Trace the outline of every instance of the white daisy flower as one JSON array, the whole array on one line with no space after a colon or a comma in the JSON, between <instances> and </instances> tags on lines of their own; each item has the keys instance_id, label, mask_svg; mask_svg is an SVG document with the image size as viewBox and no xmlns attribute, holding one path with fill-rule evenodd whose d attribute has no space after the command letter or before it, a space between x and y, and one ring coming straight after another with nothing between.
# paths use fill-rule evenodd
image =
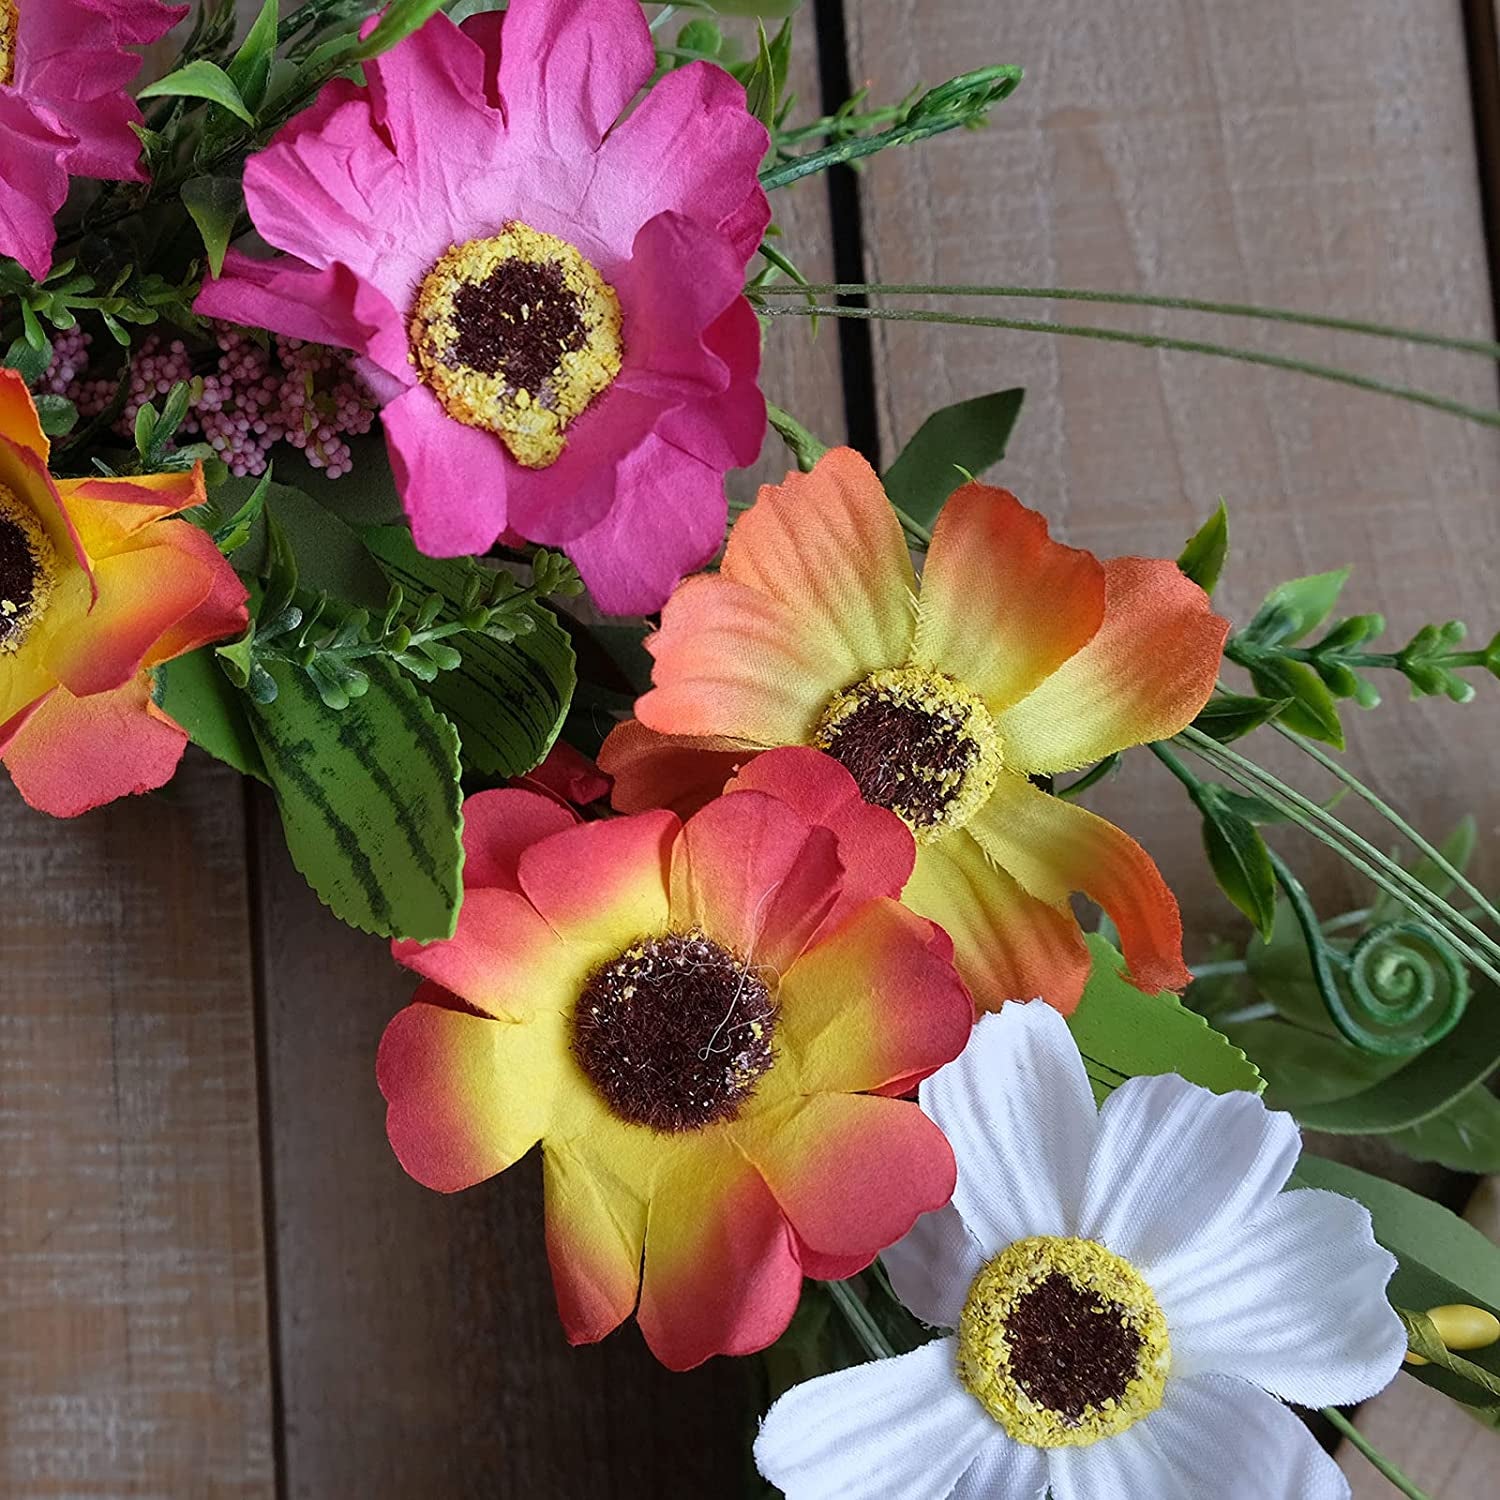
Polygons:
<instances>
[{"instance_id":1,"label":"white daisy flower","mask_svg":"<svg viewBox=\"0 0 1500 1500\"><path fill-rule=\"evenodd\" d=\"M766 1416L754 1451L762 1473L794 1500L1035 1500L1050 1489L1053 1500L1332 1500L1350 1494L1344 1476L1283 1401L1314 1407L1368 1399L1395 1377L1407 1342L1383 1291L1396 1263L1374 1240L1368 1211L1349 1199L1317 1189L1281 1193L1301 1149L1296 1123L1246 1092L1219 1096L1175 1076L1131 1078L1097 1112L1079 1052L1062 1017L1045 1004L1013 1004L981 1020L964 1054L921 1085L920 1104L948 1135L959 1165L952 1206L927 1216L883 1258L900 1299L924 1323L957 1330L908 1354L823 1376L789 1391Z\"/></svg>"}]
</instances>

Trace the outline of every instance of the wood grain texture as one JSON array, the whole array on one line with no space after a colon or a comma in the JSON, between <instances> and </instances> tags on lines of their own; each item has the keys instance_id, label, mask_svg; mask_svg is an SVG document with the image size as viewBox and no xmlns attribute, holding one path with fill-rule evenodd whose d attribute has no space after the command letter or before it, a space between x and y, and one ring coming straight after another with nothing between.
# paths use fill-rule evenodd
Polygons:
<instances>
[{"instance_id":1,"label":"wood grain texture","mask_svg":"<svg viewBox=\"0 0 1500 1500\"><path fill-rule=\"evenodd\" d=\"M393 965L385 945L345 929L318 905L287 861L274 809L262 801L257 827L276 1253L276 1273L287 1500L537 1497L695 1497L737 1493L746 1467L758 1369L751 1361L716 1360L699 1372L675 1376L653 1362L632 1324L596 1348L569 1349L557 1319L544 1249L539 1164L535 1155L494 1181L449 1198L430 1193L405 1177L387 1146L373 1060L384 1025L413 992L414 978ZM837 435L844 420L833 329L814 341L802 327L774 330L765 365L766 392L823 431ZM776 199L787 248L813 274L828 274L831 238L823 185L815 181ZM732 492L749 496L757 480L783 475L788 461L774 436L757 470L730 478ZM811 28L798 44L793 85L818 108Z\"/></svg>"},{"instance_id":2,"label":"wood grain texture","mask_svg":"<svg viewBox=\"0 0 1500 1500\"><path fill-rule=\"evenodd\" d=\"M1292 0L1014 0L999 16L988 0L866 0L848 7L854 73L884 98L989 60L1023 63L1027 79L985 130L878 157L862 181L871 280L999 282L1155 292L1281 304L1488 336L1491 318L1460 10L1398 0L1309 7ZM1466 616L1476 633L1496 630L1500 436L1446 416L1292 375L1197 357L992 331L885 325L874 334L887 451L935 405L1016 383L1030 392L1001 481L1046 512L1064 537L1103 552L1173 552L1221 493L1230 501L1234 550L1220 605L1242 623L1265 590L1285 577L1353 563L1350 609L1384 611L1399 644L1427 619ZM1489 766L1500 729L1500 694L1486 681L1475 705L1409 704L1397 678L1378 717L1354 711L1349 763L1435 835L1472 808L1486 836L1480 870L1494 882L1500 801ZM1345 364L1493 407L1496 371L1485 361L1245 322L1031 302L1000 304L1003 313L1158 330L1255 345ZM1140 834L1182 894L1189 930L1198 937L1236 926L1205 878L1196 832L1159 767L1142 762L1094 801ZM1350 889L1314 856L1318 894L1339 901Z\"/></svg>"},{"instance_id":3,"label":"wood grain texture","mask_svg":"<svg viewBox=\"0 0 1500 1500\"><path fill-rule=\"evenodd\" d=\"M241 788L235 775L192 755L168 794L125 802L69 824L27 810L7 781L0 785L0 1222L0 1491L10 1500L267 1500L274 1494L253 1020Z\"/></svg>"}]
</instances>

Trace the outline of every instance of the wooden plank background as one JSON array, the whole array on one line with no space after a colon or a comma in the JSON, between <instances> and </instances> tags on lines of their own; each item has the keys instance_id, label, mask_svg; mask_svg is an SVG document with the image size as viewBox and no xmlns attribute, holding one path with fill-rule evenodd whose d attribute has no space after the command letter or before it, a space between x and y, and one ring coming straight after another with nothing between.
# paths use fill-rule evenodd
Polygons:
<instances>
[{"instance_id":1,"label":"wooden plank background","mask_svg":"<svg viewBox=\"0 0 1500 1500\"><path fill-rule=\"evenodd\" d=\"M555 1322L542 1252L538 1173L526 1169L454 1199L426 1194L403 1177L386 1149L372 1059L382 1027L410 990L380 945L340 927L291 871L269 803L194 755L169 793L63 826L37 819L0 787L0 1493L22 1500L212 1497L687 1496L733 1493L743 1469L752 1373L742 1362L671 1377L651 1363L633 1330L588 1351L568 1351ZM848 51L821 61L888 98L987 60L1023 62L1028 80L989 129L879 158L858 181L857 218L833 222L822 182L777 200L788 249L817 277L858 230L871 279L1067 285L1257 300L1487 335L1493 308L1460 7L1400 0L1306 6L1282 0L1011 0L824 0L820 31ZM1354 563L1351 602L1387 613L1397 634L1449 613L1493 629L1499 516L1500 441L1450 418L1271 371L1033 335L880 326L868 342L874 366L851 381L855 429L877 430L887 458L934 405L1018 383L1030 396L1002 481L1048 513L1065 537L1102 551L1174 549L1221 492L1230 500L1236 547L1222 602L1242 620L1264 589L1295 573ZM1487 836L1482 872L1493 884L1499 805L1488 758L1500 727L1500 694L1467 706L1393 703L1358 727L1350 762L1435 834L1472 809ZM1493 366L1337 336L1113 311L1107 321L1296 352L1494 405ZM1432 1493L1458 1500L1487 1493L1498 1442L1401 1381L1363 1420ZM1157 854L1181 893L1196 941L1228 926L1175 793L1143 764L1108 789L1106 802ZM767 392L827 437L845 426L839 337L785 319L767 341ZM813 25L802 25L797 91L816 103L820 64ZM1331 905L1351 889L1326 865L1315 892ZM1091 320L1068 306L1031 303L1020 314ZM1351 1462L1359 1500L1381 1487Z\"/></svg>"}]
</instances>

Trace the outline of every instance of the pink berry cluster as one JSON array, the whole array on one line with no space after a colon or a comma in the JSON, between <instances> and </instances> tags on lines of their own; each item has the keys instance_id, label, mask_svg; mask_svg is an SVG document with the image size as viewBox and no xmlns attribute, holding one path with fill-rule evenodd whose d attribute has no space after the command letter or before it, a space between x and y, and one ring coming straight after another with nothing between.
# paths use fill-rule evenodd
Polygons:
<instances>
[{"instance_id":1,"label":"pink berry cluster","mask_svg":"<svg viewBox=\"0 0 1500 1500\"><path fill-rule=\"evenodd\" d=\"M132 436L138 411L148 400L159 405L177 382L187 382L192 392L188 416L179 431L183 437L202 436L236 476L258 476L266 471L268 451L282 440L302 451L309 465L338 479L353 467L348 438L369 432L376 408L375 400L345 352L278 336L269 351L241 330L220 324L214 333L220 356L212 372L196 376L192 356L183 341L149 337L131 357L127 399L115 429L124 437ZM114 379L86 379L92 336L76 329L54 340L54 359L38 388L71 398L85 420L107 408L117 389Z\"/></svg>"}]
</instances>

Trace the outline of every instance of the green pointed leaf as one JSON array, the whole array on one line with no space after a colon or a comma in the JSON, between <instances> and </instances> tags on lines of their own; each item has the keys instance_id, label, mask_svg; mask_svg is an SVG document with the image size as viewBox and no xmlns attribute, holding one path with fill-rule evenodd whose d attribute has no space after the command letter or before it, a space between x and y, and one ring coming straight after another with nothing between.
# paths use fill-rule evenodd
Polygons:
<instances>
[{"instance_id":1,"label":"green pointed leaf","mask_svg":"<svg viewBox=\"0 0 1500 1500\"><path fill-rule=\"evenodd\" d=\"M187 97L202 99L221 105L246 124L253 125L254 119L233 80L217 65L204 59L195 59L176 71L140 90L138 98Z\"/></svg>"},{"instance_id":2,"label":"green pointed leaf","mask_svg":"<svg viewBox=\"0 0 1500 1500\"><path fill-rule=\"evenodd\" d=\"M960 402L932 413L886 472L883 483L892 502L923 526L931 527L947 498L971 477L980 475L1004 457L1010 437L1024 403L1025 389L1016 388Z\"/></svg>"},{"instance_id":3,"label":"green pointed leaf","mask_svg":"<svg viewBox=\"0 0 1500 1500\"><path fill-rule=\"evenodd\" d=\"M1209 1026L1202 1016L1184 1007L1169 991L1149 996L1123 978L1124 961L1118 951L1097 933L1086 936L1092 959L1090 976L1078 1007L1068 1021L1078 1044L1095 1093L1100 1100L1130 1076L1175 1073L1218 1094L1244 1089L1258 1094L1264 1086L1261 1076L1242 1051Z\"/></svg>"},{"instance_id":4,"label":"green pointed leaf","mask_svg":"<svg viewBox=\"0 0 1500 1500\"><path fill-rule=\"evenodd\" d=\"M418 688L393 665L373 659L368 665L369 691L337 712L329 709L306 672L284 661L264 664L277 688L275 702L251 705L250 722L277 800L292 860L320 898L348 925L382 936L432 941L453 935L461 898L462 824L458 733Z\"/></svg>"},{"instance_id":5,"label":"green pointed leaf","mask_svg":"<svg viewBox=\"0 0 1500 1500\"><path fill-rule=\"evenodd\" d=\"M1291 704L1292 700L1223 693L1212 697L1195 719L1193 726L1221 743L1231 743L1276 718Z\"/></svg>"},{"instance_id":6,"label":"green pointed leaf","mask_svg":"<svg viewBox=\"0 0 1500 1500\"><path fill-rule=\"evenodd\" d=\"M745 84L747 110L769 130L774 127L778 100L775 63L772 57L768 38L763 24L757 23L757 58Z\"/></svg>"},{"instance_id":7,"label":"green pointed leaf","mask_svg":"<svg viewBox=\"0 0 1500 1500\"><path fill-rule=\"evenodd\" d=\"M75 404L65 396L50 394L38 394L34 398L39 420L43 433L50 437L64 436L76 426L79 415Z\"/></svg>"},{"instance_id":8,"label":"green pointed leaf","mask_svg":"<svg viewBox=\"0 0 1500 1500\"><path fill-rule=\"evenodd\" d=\"M1304 1152L1288 1186L1323 1188L1358 1200L1371 1212L1376 1239L1396 1256L1398 1265L1387 1292L1397 1308L1426 1309L1452 1303L1471 1303L1500 1316L1500 1246L1442 1205L1356 1169ZM1460 1400L1476 1400L1473 1385L1435 1365L1406 1368L1408 1374ZM1499 1343L1485 1350L1472 1351L1466 1356L1493 1375L1500 1375Z\"/></svg>"},{"instance_id":9,"label":"green pointed leaf","mask_svg":"<svg viewBox=\"0 0 1500 1500\"><path fill-rule=\"evenodd\" d=\"M351 61L369 61L393 47L420 28L434 14L443 7L444 0L393 0L386 7L379 23L367 38L351 53Z\"/></svg>"},{"instance_id":10,"label":"green pointed leaf","mask_svg":"<svg viewBox=\"0 0 1500 1500\"><path fill-rule=\"evenodd\" d=\"M267 783L267 773L249 721L246 701L220 668L215 651L209 646L166 663L156 668L153 698L158 707L185 730L192 741L207 753L245 775Z\"/></svg>"},{"instance_id":11,"label":"green pointed leaf","mask_svg":"<svg viewBox=\"0 0 1500 1500\"><path fill-rule=\"evenodd\" d=\"M1346 568L1325 573L1289 580L1269 592L1243 636L1258 645L1282 645L1296 642L1320 625L1329 616L1336 605L1350 570Z\"/></svg>"},{"instance_id":12,"label":"green pointed leaf","mask_svg":"<svg viewBox=\"0 0 1500 1500\"><path fill-rule=\"evenodd\" d=\"M1265 1098L1269 1107L1298 1114L1305 1106L1359 1093L1398 1069L1403 1059L1366 1054L1338 1037L1305 1029L1275 1017L1235 1021L1232 1013L1214 1017L1216 1023L1233 1044L1242 1048L1267 1081Z\"/></svg>"},{"instance_id":13,"label":"green pointed leaf","mask_svg":"<svg viewBox=\"0 0 1500 1500\"><path fill-rule=\"evenodd\" d=\"M265 0L262 8L246 37L228 66L227 73L251 112L257 112L265 101L277 41L278 23L278 0Z\"/></svg>"},{"instance_id":14,"label":"green pointed leaf","mask_svg":"<svg viewBox=\"0 0 1500 1500\"><path fill-rule=\"evenodd\" d=\"M462 738L465 763L480 773L493 776L523 775L545 757L561 730L576 683L573 647L551 612L538 603L523 606L534 627L509 642L469 633L450 638L463 659L456 669L438 674L424 690L457 727ZM413 599L435 594L440 600L435 618L443 624L464 614L466 596L476 575L488 583L494 574L468 559L436 560L418 553L406 528L377 526L364 532L365 542L387 576Z\"/></svg>"},{"instance_id":15,"label":"green pointed leaf","mask_svg":"<svg viewBox=\"0 0 1500 1500\"><path fill-rule=\"evenodd\" d=\"M1382 1139L1416 1161L1436 1163L1451 1170L1484 1175L1500 1173L1500 1101L1486 1084L1478 1084L1463 1093L1438 1113L1414 1125L1385 1135Z\"/></svg>"},{"instance_id":16,"label":"green pointed leaf","mask_svg":"<svg viewBox=\"0 0 1500 1500\"><path fill-rule=\"evenodd\" d=\"M1313 669L1301 662L1268 656L1253 658L1249 670L1257 693L1266 698L1287 701L1278 718L1286 727L1339 749L1344 749L1344 736L1336 702L1328 688Z\"/></svg>"},{"instance_id":17,"label":"green pointed leaf","mask_svg":"<svg viewBox=\"0 0 1500 1500\"><path fill-rule=\"evenodd\" d=\"M1221 575L1227 555L1229 541L1227 507L1221 498L1215 511L1186 544L1177 561L1180 570L1207 593L1212 593Z\"/></svg>"},{"instance_id":18,"label":"green pointed leaf","mask_svg":"<svg viewBox=\"0 0 1500 1500\"><path fill-rule=\"evenodd\" d=\"M229 242L233 235L236 222L244 207L243 192L239 178L202 176L189 179L181 189L182 201L200 232L204 243L212 276L216 279L220 276Z\"/></svg>"},{"instance_id":19,"label":"green pointed leaf","mask_svg":"<svg viewBox=\"0 0 1500 1500\"><path fill-rule=\"evenodd\" d=\"M1195 790L1192 797L1202 815L1202 834L1207 856L1218 885L1231 902L1252 922L1264 940L1269 938L1274 928L1277 900L1277 885L1266 844L1254 824L1229 805L1216 787L1206 784Z\"/></svg>"}]
</instances>

